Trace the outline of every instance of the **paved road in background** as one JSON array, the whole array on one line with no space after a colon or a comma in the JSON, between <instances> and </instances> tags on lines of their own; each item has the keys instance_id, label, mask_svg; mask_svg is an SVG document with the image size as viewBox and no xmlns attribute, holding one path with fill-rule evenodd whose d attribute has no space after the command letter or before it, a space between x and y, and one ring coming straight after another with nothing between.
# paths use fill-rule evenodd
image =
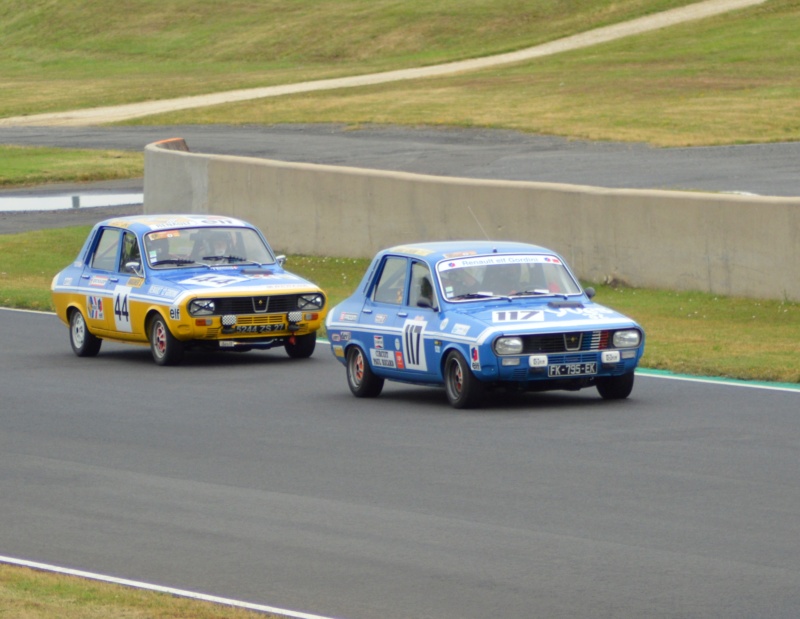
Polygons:
<instances>
[{"instance_id":1,"label":"paved road in background","mask_svg":"<svg viewBox=\"0 0 800 619\"><path fill-rule=\"evenodd\" d=\"M800 142L712 147L658 149L635 143L591 142L525 134L502 130L444 129L395 127L368 127L356 130L336 125L284 125L278 126L190 126L90 128L18 127L0 128L0 143L75 148L118 149L140 151L150 142L172 137L183 137L194 152L256 157L290 161L403 171L444 176L564 183L602 187L750 193L767 196L800 196ZM141 191L141 178L124 185Z\"/></svg>"},{"instance_id":2,"label":"paved road in background","mask_svg":"<svg viewBox=\"0 0 800 619\"><path fill-rule=\"evenodd\" d=\"M534 618L695 619L795 619L800 609L799 393L639 376L629 401L604 402L594 390L500 398L483 410L453 411L440 389L389 384L377 400L356 400L347 389L344 369L322 345L309 360L291 360L282 352L190 356L177 368L156 367L147 348L104 343L98 358L78 359L69 348L67 328L51 315L0 311L0 429L0 554L345 619L530 619Z\"/></svg>"}]
</instances>

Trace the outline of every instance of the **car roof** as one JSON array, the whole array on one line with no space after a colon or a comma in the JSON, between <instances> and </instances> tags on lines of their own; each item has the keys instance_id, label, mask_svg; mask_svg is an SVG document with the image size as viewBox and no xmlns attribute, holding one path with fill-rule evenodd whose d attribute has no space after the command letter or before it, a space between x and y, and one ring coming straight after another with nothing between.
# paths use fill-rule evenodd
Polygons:
<instances>
[{"instance_id":1,"label":"car roof","mask_svg":"<svg viewBox=\"0 0 800 619\"><path fill-rule=\"evenodd\" d=\"M435 264L441 260L472 255L485 255L495 253L501 254L510 253L543 253L557 255L554 251L540 246L521 242L500 241L467 240L461 241L425 242L404 244L385 249L379 254L402 254L419 258L431 264Z\"/></svg>"},{"instance_id":2,"label":"car roof","mask_svg":"<svg viewBox=\"0 0 800 619\"><path fill-rule=\"evenodd\" d=\"M140 215L111 218L98 222L95 227L108 226L128 229L138 234L145 234L150 231L186 228L219 226L242 227L252 228L253 226L247 222L232 217L208 214L155 214L151 215Z\"/></svg>"}]
</instances>

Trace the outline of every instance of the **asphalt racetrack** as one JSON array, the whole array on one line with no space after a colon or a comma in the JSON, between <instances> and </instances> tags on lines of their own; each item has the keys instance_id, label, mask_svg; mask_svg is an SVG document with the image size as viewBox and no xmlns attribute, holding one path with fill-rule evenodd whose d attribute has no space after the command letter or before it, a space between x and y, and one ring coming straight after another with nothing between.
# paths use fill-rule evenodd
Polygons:
<instances>
[{"instance_id":1,"label":"asphalt racetrack","mask_svg":"<svg viewBox=\"0 0 800 619\"><path fill-rule=\"evenodd\" d=\"M378 400L357 400L348 393L343 369L322 343L310 360L291 360L281 351L189 356L179 368L157 368L145 348L104 343L98 358L78 359L69 348L67 329L53 315L0 310L0 407L0 554L273 606L346 619L627 618L794 618L800 609L800 392L682 381L639 375L630 400L606 403L594 391L497 397L487 408L467 412L451 410L441 389L389 385Z\"/></svg>"},{"instance_id":2,"label":"asphalt racetrack","mask_svg":"<svg viewBox=\"0 0 800 619\"><path fill-rule=\"evenodd\" d=\"M654 148L644 144L582 141L502 130L422 128L370 126L353 129L341 125L240 126L92 127L0 127L0 143L68 148L91 148L142 151L148 143L181 136L194 152L258 157L277 160L391 170L443 176L564 183L599 187L747 193L769 196L800 196L800 181L796 163L800 157L800 142L685 148ZM141 191L142 179L130 184Z\"/></svg>"}]
</instances>

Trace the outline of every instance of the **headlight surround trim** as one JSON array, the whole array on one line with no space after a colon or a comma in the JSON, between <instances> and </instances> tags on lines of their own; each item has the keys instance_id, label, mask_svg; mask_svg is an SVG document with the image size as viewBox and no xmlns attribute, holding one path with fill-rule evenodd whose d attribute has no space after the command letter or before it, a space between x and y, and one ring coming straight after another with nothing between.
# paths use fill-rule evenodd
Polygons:
<instances>
[{"instance_id":1,"label":"headlight surround trim","mask_svg":"<svg viewBox=\"0 0 800 619\"><path fill-rule=\"evenodd\" d=\"M634 348L639 346L641 342L641 332L637 329L625 329L614 332L612 342L614 348Z\"/></svg>"},{"instance_id":2,"label":"headlight surround trim","mask_svg":"<svg viewBox=\"0 0 800 619\"><path fill-rule=\"evenodd\" d=\"M204 299L193 299L188 305L188 311L191 316L204 316L213 315L216 310L216 305L214 299Z\"/></svg>"},{"instance_id":3,"label":"headlight surround trim","mask_svg":"<svg viewBox=\"0 0 800 619\"><path fill-rule=\"evenodd\" d=\"M297 308L301 310L320 310L323 308L325 301L324 296L320 293L312 293L308 294L302 294L297 297Z\"/></svg>"},{"instance_id":4,"label":"headlight surround trim","mask_svg":"<svg viewBox=\"0 0 800 619\"><path fill-rule=\"evenodd\" d=\"M523 348L523 343L522 338L515 336L501 336L494 341L494 351L499 356L518 355L522 354Z\"/></svg>"}]
</instances>

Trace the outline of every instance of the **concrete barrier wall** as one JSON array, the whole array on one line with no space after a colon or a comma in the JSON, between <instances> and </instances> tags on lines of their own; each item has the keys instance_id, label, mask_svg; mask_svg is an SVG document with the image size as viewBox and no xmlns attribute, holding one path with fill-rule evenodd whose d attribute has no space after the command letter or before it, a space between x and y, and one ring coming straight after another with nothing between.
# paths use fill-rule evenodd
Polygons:
<instances>
[{"instance_id":1,"label":"concrete barrier wall","mask_svg":"<svg viewBox=\"0 0 800 619\"><path fill-rule=\"evenodd\" d=\"M775 198L680 192L607 189L556 184L435 177L413 174L191 153L179 139L148 145L145 151L144 208L146 213L218 213L242 218L259 226L277 251L289 254L371 257L378 249L410 241L480 238L523 241L543 245L562 253L582 280L598 282L614 278L638 287L707 291L715 294L800 301L800 198Z\"/></svg>"}]
</instances>

